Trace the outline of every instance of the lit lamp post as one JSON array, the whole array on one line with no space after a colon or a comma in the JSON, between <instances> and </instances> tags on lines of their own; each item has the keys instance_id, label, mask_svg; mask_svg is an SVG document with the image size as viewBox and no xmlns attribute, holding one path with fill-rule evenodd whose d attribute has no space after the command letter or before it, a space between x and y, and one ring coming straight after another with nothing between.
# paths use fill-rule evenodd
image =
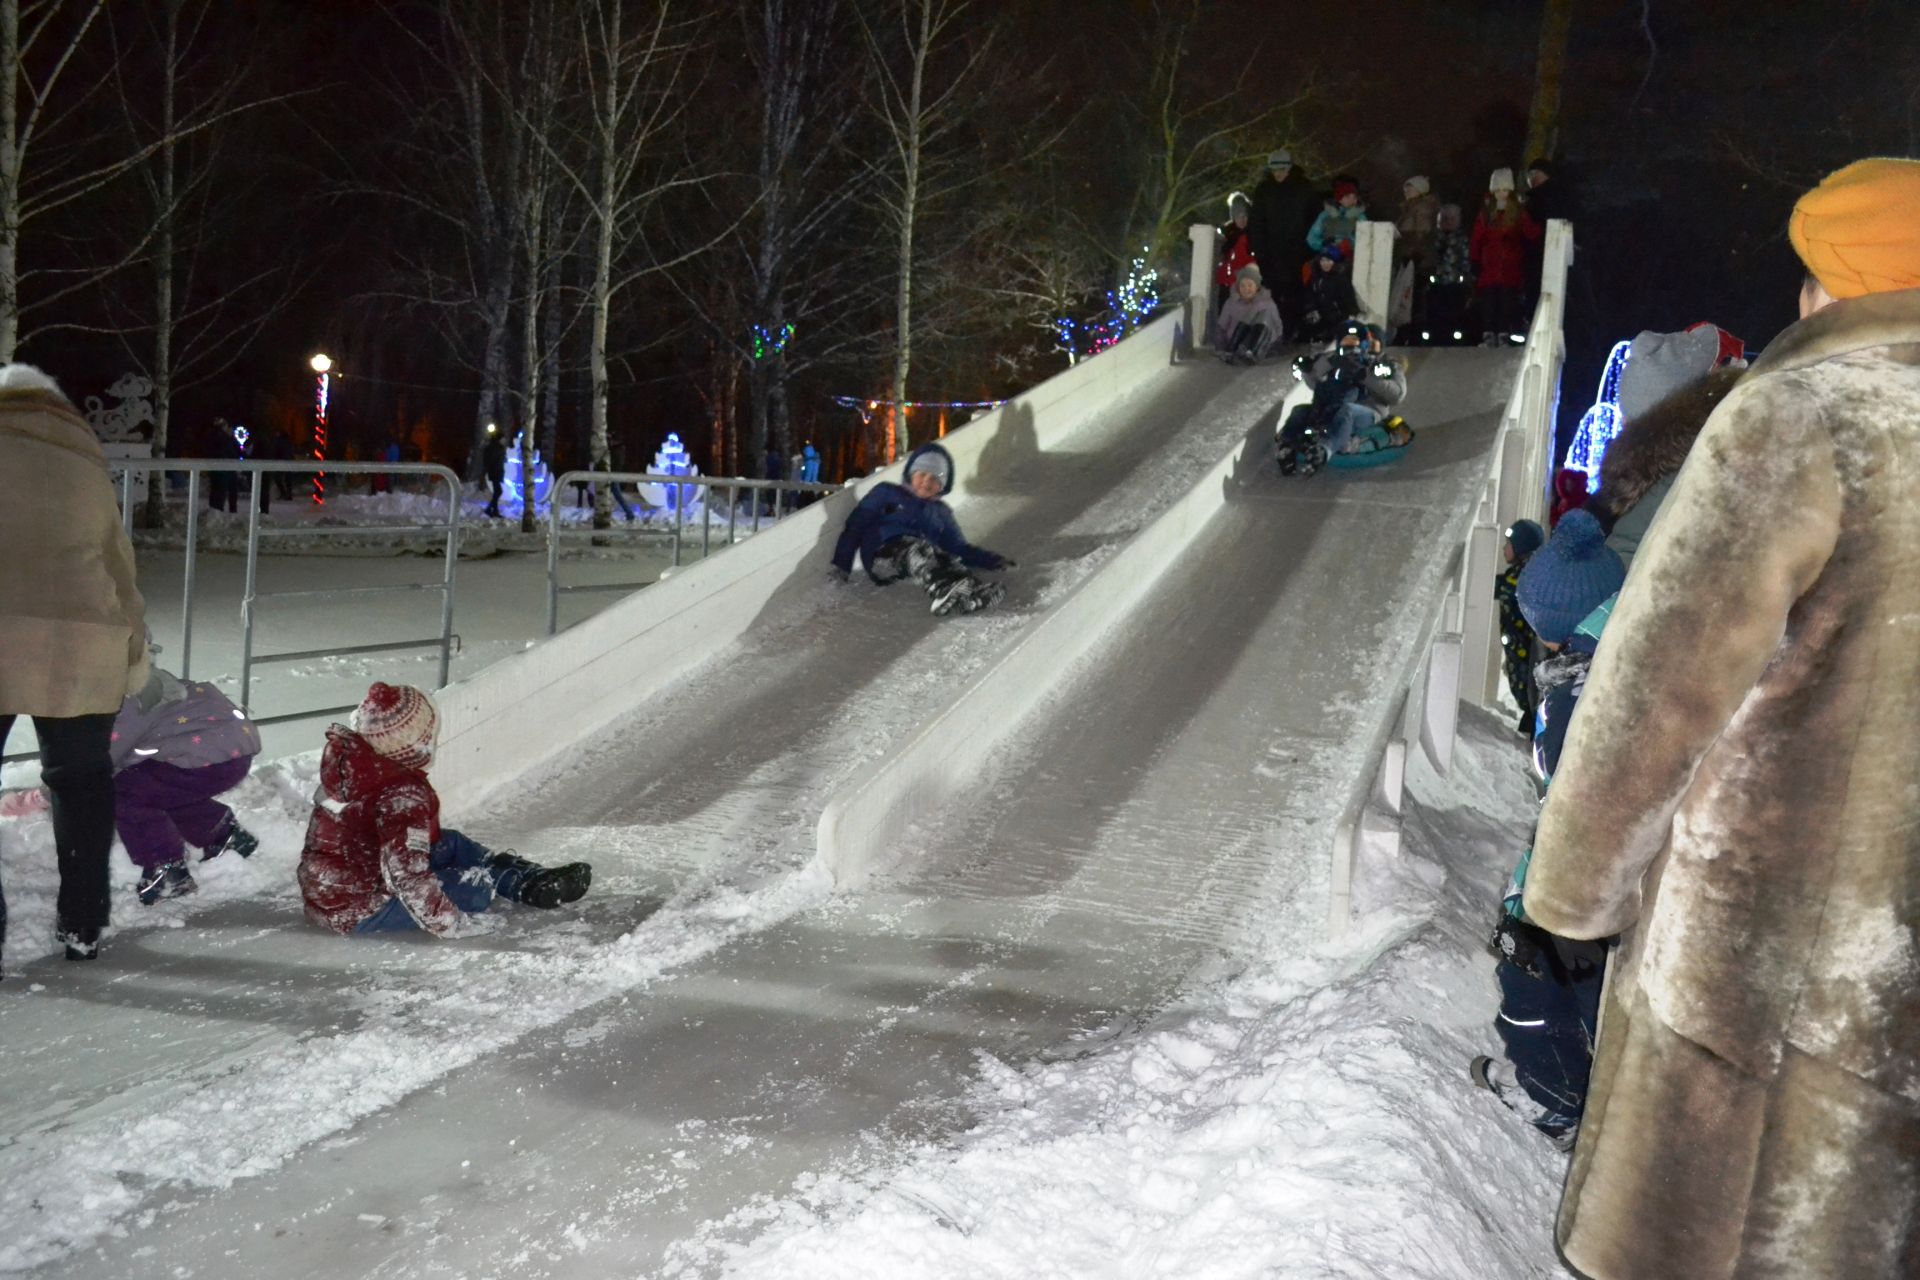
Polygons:
<instances>
[{"instance_id":1,"label":"lit lamp post","mask_svg":"<svg viewBox=\"0 0 1920 1280\"><path fill-rule=\"evenodd\" d=\"M326 430L330 381L331 359L322 352L312 357L309 363L317 378L315 408L315 421L313 457L323 463L326 459ZM313 501L315 505L323 505L325 500L325 476L323 471L316 471L313 483Z\"/></svg>"}]
</instances>

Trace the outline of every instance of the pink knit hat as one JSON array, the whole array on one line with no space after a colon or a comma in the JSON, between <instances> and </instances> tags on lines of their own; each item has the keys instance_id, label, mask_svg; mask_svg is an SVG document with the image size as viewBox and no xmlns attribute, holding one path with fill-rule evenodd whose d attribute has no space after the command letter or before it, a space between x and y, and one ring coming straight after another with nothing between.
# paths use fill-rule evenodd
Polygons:
<instances>
[{"instance_id":1,"label":"pink knit hat","mask_svg":"<svg viewBox=\"0 0 1920 1280\"><path fill-rule=\"evenodd\" d=\"M375 682L352 717L352 728L379 754L413 768L422 768L431 760L437 733L437 712L429 696L417 688Z\"/></svg>"}]
</instances>

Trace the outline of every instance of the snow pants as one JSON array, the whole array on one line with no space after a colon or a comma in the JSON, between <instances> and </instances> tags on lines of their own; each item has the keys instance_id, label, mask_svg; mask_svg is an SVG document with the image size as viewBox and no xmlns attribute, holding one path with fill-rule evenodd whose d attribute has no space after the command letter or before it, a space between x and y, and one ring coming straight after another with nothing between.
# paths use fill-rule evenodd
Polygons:
<instances>
[{"instance_id":1,"label":"snow pants","mask_svg":"<svg viewBox=\"0 0 1920 1280\"><path fill-rule=\"evenodd\" d=\"M1338 454L1346 451L1348 445L1357 434L1376 428L1382 417L1380 410L1355 402L1349 402L1339 407L1331 419L1325 444L1329 454Z\"/></svg>"},{"instance_id":2,"label":"snow pants","mask_svg":"<svg viewBox=\"0 0 1920 1280\"><path fill-rule=\"evenodd\" d=\"M249 774L252 756L197 768L183 768L151 759L134 765L116 774L114 803L115 825L131 859L145 871L183 860L186 845L205 850L217 849L233 829L233 810L214 798L238 785Z\"/></svg>"},{"instance_id":3,"label":"snow pants","mask_svg":"<svg viewBox=\"0 0 1920 1280\"><path fill-rule=\"evenodd\" d=\"M1525 332L1527 327L1523 293L1519 287L1497 286L1483 286L1477 292L1481 321L1484 334L1505 336Z\"/></svg>"},{"instance_id":4,"label":"snow pants","mask_svg":"<svg viewBox=\"0 0 1920 1280\"><path fill-rule=\"evenodd\" d=\"M1545 1132L1556 1135L1578 1125L1584 1110L1603 985L1604 966L1564 976L1548 973L1537 975L1504 958L1495 966L1502 997L1496 1020L1497 1029L1522 1089L1547 1113L1534 1123Z\"/></svg>"},{"instance_id":5,"label":"snow pants","mask_svg":"<svg viewBox=\"0 0 1920 1280\"><path fill-rule=\"evenodd\" d=\"M869 571L877 582L888 583L909 578L919 584L931 598L958 580L979 581L959 559L919 537L900 537L889 541L880 548Z\"/></svg>"},{"instance_id":6,"label":"snow pants","mask_svg":"<svg viewBox=\"0 0 1920 1280\"><path fill-rule=\"evenodd\" d=\"M1273 346L1273 339L1268 333L1266 325L1242 323L1236 326L1224 349L1225 354L1245 355L1254 361L1264 357Z\"/></svg>"},{"instance_id":7,"label":"snow pants","mask_svg":"<svg viewBox=\"0 0 1920 1280\"><path fill-rule=\"evenodd\" d=\"M57 901L57 929L94 935L110 921L108 858L112 842L115 781L109 749L116 715L104 713L68 718L33 717L42 757L42 785L50 796L52 821L60 879ZM4 746L16 716L0 714L0 750ZM4 940L6 915L4 897L0 892L0 940Z\"/></svg>"},{"instance_id":8,"label":"snow pants","mask_svg":"<svg viewBox=\"0 0 1920 1280\"><path fill-rule=\"evenodd\" d=\"M520 883L538 867L516 860L499 866L489 865L493 852L455 830L445 829L430 851L430 865L447 896L463 914L481 914L488 910L496 896L517 901ZM392 899L356 927L354 933L403 932L420 927L399 898Z\"/></svg>"}]
</instances>

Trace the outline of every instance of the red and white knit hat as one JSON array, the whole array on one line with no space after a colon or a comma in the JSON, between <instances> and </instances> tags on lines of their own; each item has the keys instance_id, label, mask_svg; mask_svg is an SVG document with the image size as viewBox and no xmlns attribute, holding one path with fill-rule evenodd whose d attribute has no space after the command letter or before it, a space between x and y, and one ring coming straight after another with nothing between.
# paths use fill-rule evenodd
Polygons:
<instances>
[{"instance_id":1,"label":"red and white knit hat","mask_svg":"<svg viewBox=\"0 0 1920 1280\"><path fill-rule=\"evenodd\" d=\"M431 760L437 733L437 712L429 696L417 688L376 682L353 714L351 727L379 754L411 767L420 767Z\"/></svg>"}]
</instances>

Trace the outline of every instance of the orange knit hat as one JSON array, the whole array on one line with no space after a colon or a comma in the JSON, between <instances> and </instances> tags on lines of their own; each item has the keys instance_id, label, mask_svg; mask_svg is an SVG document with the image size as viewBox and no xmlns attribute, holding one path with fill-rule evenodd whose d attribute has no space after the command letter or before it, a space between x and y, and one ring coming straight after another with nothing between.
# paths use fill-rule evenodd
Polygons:
<instances>
[{"instance_id":1,"label":"orange knit hat","mask_svg":"<svg viewBox=\"0 0 1920 1280\"><path fill-rule=\"evenodd\" d=\"M1801 260L1831 296L1840 299L1920 287L1920 160L1870 157L1836 171L1798 201L1790 218L1789 237Z\"/></svg>"}]
</instances>

